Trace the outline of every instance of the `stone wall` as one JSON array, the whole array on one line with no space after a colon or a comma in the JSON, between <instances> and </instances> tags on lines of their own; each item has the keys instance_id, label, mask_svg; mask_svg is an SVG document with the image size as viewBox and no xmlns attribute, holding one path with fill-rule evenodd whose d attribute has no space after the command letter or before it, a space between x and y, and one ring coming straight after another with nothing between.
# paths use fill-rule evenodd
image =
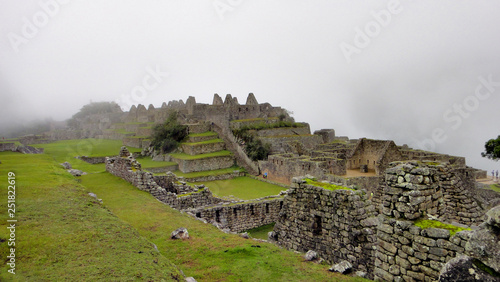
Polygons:
<instances>
[{"instance_id":1,"label":"stone wall","mask_svg":"<svg viewBox=\"0 0 500 282\"><path fill-rule=\"evenodd\" d=\"M124 179L139 189L150 193L156 198L174 208L181 210L191 208L197 208L202 206L211 205L222 203L227 201L213 196L212 192L207 188L203 186L194 189L184 183L178 182L176 178L171 176L159 177L154 178L153 173L142 171L141 166L130 154L126 148L123 146L120 152L120 156L111 158L106 157L106 171L114 175ZM184 194L178 194L174 192L181 192ZM159 183L163 185L161 187Z\"/></svg>"},{"instance_id":2,"label":"stone wall","mask_svg":"<svg viewBox=\"0 0 500 282\"><path fill-rule=\"evenodd\" d=\"M136 148L142 148L142 143L145 138L129 137L124 137L122 140L122 144L125 146Z\"/></svg>"},{"instance_id":3,"label":"stone wall","mask_svg":"<svg viewBox=\"0 0 500 282\"><path fill-rule=\"evenodd\" d=\"M378 244L376 255L374 275L376 279L387 281L433 281L437 279L444 264L463 252L471 231L462 231L451 237L449 228L420 228L417 223L429 217L445 222L457 221L463 223L480 223L484 213L468 193L470 181L474 179L473 173L467 174L466 169L459 169L449 164L411 161L393 163L390 168L386 170L382 212L377 229Z\"/></svg>"},{"instance_id":4,"label":"stone wall","mask_svg":"<svg viewBox=\"0 0 500 282\"><path fill-rule=\"evenodd\" d=\"M179 170L185 173L202 171L222 169L231 167L235 164L234 157L231 155L227 156L222 156L206 158L188 160L184 159L171 158L173 159L171 160L179 164Z\"/></svg>"},{"instance_id":5,"label":"stone wall","mask_svg":"<svg viewBox=\"0 0 500 282\"><path fill-rule=\"evenodd\" d=\"M461 231L450 237L450 230L438 228L431 228L423 229L415 225L413 221L403 220L397 220L393 218L384 216L380 216L380 223L377 229L378 244L376 252L374 275L375 280L392 281L435 281L439 277L439 273L444 264L459 254L464 253L464 248L470 236L471 231Z\"/></svg>"},{"instance_id":6,"label":"stone wall","mask_svg":"<svg viewBox=\"0 0 500 282\"><path fill-rule=\"evenodd\" d=\"M216 175L211 175L196 177L184 177L184 180L188 182L204 182L220 180L224 180L231 179L237 177L245 176L245 173L238 170L235 170L234 172Z\"/></svg>"},{"instance_id":7,"label":"stone wall","mask_svg":"<svg viewBox=\"0 0 500 282\"><path fill-rule=\"evenodd\" d=\"M312 150L314 148L318 145L322 143L323 140L321 136L317 135L296 135L292 136L266 137L259 138L264 144L268 144L272 147L270 149L272 154L288 153L292 152L295 153L302 154L308 150Z\"/></svg>"},{"instance_id":8,"label":"stone wall","mask_svg":"<svg viewBox=\"0 0 500 282\"><path fill-rule=\"evenodd\" d=\"M52 140L66 140L81 139L82 137L82 131L80 130L54 130L56 131L51 131L49 134L49 138Z\"/></svg>"},{"instance_id":9,"label":"stone wall","mask_svg":"<svg viewBox=\"0 0 500 282\"><path fill-rule=\"evenodd\" d=\"M82 156L78 156L79 159L91 164L98 164L105 163L106 159L106 157L94 157Z\"/></svg>"},{"instance_id":10,"label":"stone wall","mask_svg":"<svg viewBox=\"0 0 500 282\"><path fill-rule=\"evenodd\" d=\"M279 213L283 204L283 197L266 197L268 198L254 200L248 202L224 204L214 207L205 207L189 211L197 217L202 218L217 225L222 229L228 229L233 232L241 232L250 229L273 223L277 221Z\"/></svg>"},{"instance_id":11,"label":"stone wall","mask_svg":"<svg viewBox=\"0 0 500 282\"><path fill-rule=\"evenodd\" d=\"M374 255L373 247L376 243L376 231L374 227L379 223L374 215L375 209L369 198L369 196L361 191L343 190L329 190L305 184L300 179L298 184L293 184L284 200L283 207L270 239L285 248L303 252L310 250L316 251L321 258L334 263L344 260L350 261L355 270L361 270L371 274L373 269Z\"/></svg>"},{"instance_id":12,"label":"stone wall","mask_svg":"<svg viewBox=\"0 0 500 282\"><path fill-rule=\"evenodd\" d=\"M16 143L0 143L0 152L7 151L15 151L17 147L15 144Z\"/></svg>"},{"instance_id":13,"label":"stone wall","mask_svg":"<svg viewBox=\"0 0 500 282\"><path fill-rule=\"evenodd\" d=\"M249 132L255 132L255 133L258 137L262 137L283 136L304 135L309 135L311 134L309 126L309 124L305 124L305 126L301 127L286 127L269 129L257 130L253 130Z\"/></svg>"},{"instance_id":14,"label":"stone wall","mask_svg":"<svg viewBox=\"0 0 500 282\"><path fill-rule=\"evenodd\" d=\"M382 175L390 162L403 160L402 155L398 148L393 141L385 140L374 140L362 138L357 143L354 149L349 154L347 157L347 169L360 169L360 165L367 165L368 170L374 170L377 175Z\"/></svg>"},{"instance_id":15,"label":"stone wall","mask_svg":"<svg viewBox=\"0 0 500 282\"><path fill-rule=\"evenodd\" d=\"M309 174L322 179L327 178L327 174L339 174L341 175L346 173L345 160L339 159L332 157L322 157L310 158L306 156L300 156L292 154L277 154L275 155L270 155L267 161L259 161L259 165L262 173L267 173L270 180L278 181L284 183L291 183L292 177Z\"/></svg>"},{"instance_id":16,"label":"stone wall","mask_svg":"<svg viewBox=\"0 0 500 282\"><path fill-rule=\"evenodd\" d=\"M220 142L204 143L199 144L187 143L183 143L182 142L181 147L184 153L191 155L195 155L208 153L217 152L223 150L225 150L225 145L224 143L221 139Z\"/></svg>"}]
</instances>

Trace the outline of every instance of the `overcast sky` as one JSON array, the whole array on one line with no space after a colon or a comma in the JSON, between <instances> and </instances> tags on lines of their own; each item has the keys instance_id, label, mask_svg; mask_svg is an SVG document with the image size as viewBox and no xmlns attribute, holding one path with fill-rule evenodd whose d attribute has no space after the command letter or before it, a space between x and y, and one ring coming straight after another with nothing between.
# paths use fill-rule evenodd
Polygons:
<instances>
[{"instance_id":1,"label":"overcast sky","mask_svg":"<svg viewBox=\"0 0 500 282\"><path fill-rule=\"evenodd\" d=\"M297 121L309 122L312 129L335 128L337 135L394 140L399 144L467 157L467 164L484 169L500 169L500 164L480 157L485 141L500 134L499 110L500 100L500 1L338 1L250 0L180 1L26 0L0 0L0 127L13 121L49 117L58 120L68 119L89 101L116 101L127 111L133 103L160 106L162 102L195 96L198 102L211 103L214 92L224 97L228 92L244 103L249 92L253 92L259 102L267 102L290 110Z\"/></svg>"}]
</instances>

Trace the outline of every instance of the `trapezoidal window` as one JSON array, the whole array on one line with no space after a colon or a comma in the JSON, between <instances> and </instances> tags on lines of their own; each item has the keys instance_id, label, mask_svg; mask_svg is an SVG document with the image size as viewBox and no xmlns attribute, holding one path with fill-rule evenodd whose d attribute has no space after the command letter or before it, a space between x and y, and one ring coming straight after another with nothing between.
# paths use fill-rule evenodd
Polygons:
<instances>
[{"instance_id":1,"label":"trapezoidal window","mask_svg":"<svg viewBox=\"0 0 500 282\"><path fill-rule=\"evenodd\" d=\"M215 217L216 222L219 222L220 224L220 211L218 210L216 210Z\"/></svg>"},{"instance_id":2,"label":"trapezoidal window","mask_svg":"<svg viewBox=\"0 0 500 282\"><path fill-rule=\"evenodd\" d=\"M269 203L266 203L265 206L265 212L268 213L269 213Z\"/></svg>"},{"instance_id":3,"label":"trapezoidal window","mask_svg":"<svg viewBox=\"0 0 500 282\"><path fill-rule=\"evenodd\" d=\"M322 220L321 216L315 215L314 217L314 221L312 227L312 231L313 235L320 235L322 232Z\"/></svg>"}]
</instances>

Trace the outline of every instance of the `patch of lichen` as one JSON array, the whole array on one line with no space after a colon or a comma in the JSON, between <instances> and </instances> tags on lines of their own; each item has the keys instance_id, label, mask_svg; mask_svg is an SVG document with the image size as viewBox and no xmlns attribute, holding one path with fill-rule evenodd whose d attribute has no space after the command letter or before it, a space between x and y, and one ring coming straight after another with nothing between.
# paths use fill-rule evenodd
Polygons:
<instances>
[{"instance_id":1,"label":"patch of lichen","mask_svg":"<svg viewBox=\"0 0 500 282\"><path fill-rule=\"evenodd\" d=\"M465 228L457 226L450 224L443 223L439 221L435 220L432 220L420 219L416 221L415 221L414 225L419 227L423 229L432 228L436 228L445 229L450 231L450 236L454 235L458 232L466 230L472 230L469 228Z\"/></svg>"},{"instance_id":2,"label":"patch of lichen","mask_svg":"<svg viewBox=\"0 0 500 282\"><path fill-rule=\"evenodd\" d=\"M307 184L314 186L323 188L324 189L333 191L338 190L349 190L354 191L354 189L338 185L327 183L316 181L315 179L311 179L307 178L303 180L305 180Z\"/></svg>"}]
</instances>

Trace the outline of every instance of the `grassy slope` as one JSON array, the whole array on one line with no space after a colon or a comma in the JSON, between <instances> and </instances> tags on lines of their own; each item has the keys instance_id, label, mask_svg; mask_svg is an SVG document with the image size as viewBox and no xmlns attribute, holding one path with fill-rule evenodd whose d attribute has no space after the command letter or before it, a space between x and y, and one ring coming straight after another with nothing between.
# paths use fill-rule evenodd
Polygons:
<instances>
[{"instance_id":1,"label":"grassy slope","mask_svg":"<svg viewBox=\"0 0 500 282\"><path fill-rule=\"evenodd\" d=\"M104 172L104 165L91 165L73 158L82 142L67 141L46 150L46 155L23 155L15 153L0 153L0 181L5 182L7 168L18 173L19 207L18 214L23 226L19 226L18 233L23 242L19 247L19 273L16 277L21 281L30 280L71 280L78 276L80 280L118 280L149 279L158 281L160 276L168 278L175 271L163 255L173 262L189 276L193 276L199 281L252 281L330 281L335 280L362 281L326 271L327 266L304 262L300 255L276 247L270 244L261 243L222 233L214 227L195 220L159 202L149 194L137 189L123 180ZM68 161L75 167L91 173L82 177L82 183L88 190L84 189L56 163ZM188 228L192 239L187 241L174 241L169 239L170 231L182 226ZM5 217L6 213L5 206L0 207L0 237L6 238ZM90 190L104 200L104 209L86 194ZM155 243L162 254L154 253L147 239ZM0 280L10 279L3 267ZM91 150L106 151L97 143ZM0 253L1 257L6 257L6 248L1 248ZM252 186L241 186L246 189ZM4 198L6 193L2 190Z\"/></svg>"},{"instance_id":2,"label":"grassy slope","mask_svg":"<svg viewBox=\"0 0 500 282\"><path fill-rule=\"evenodd\" d=\"M213 193L221 197L232 195L240 199L245 200L253 199L271 195L275 195L279 194L283 190L287 189L276 185L275 185L257 180L247 177L238 177L234 179L205 182L203 182Z\"/></svg>"},{"instance_id":3,"label":"grassy slope","mask_svg":"<svg viewBox=\"0 0 500 282\"><path fill-rule=\"evenodd\" d=\"M179 274L175 267L163 256L154 249L151 243L141 236L129 225L112 214L92 197L88 196L88 191L48 155L23 155L18 153L2 152L0 156L0 182L7 185L7 173L12 170L16 175L16 217L18 221L16 231L16 276L7 272L6 264L2 263L0 273L0 281L72 281L78 280L93 281L98 279L115 280L147 279L152 280L168 279ZM6 226L7 214L6 205L0 205L0 235L3 241L8 237ZM5 260L7 253L6 242L1 242L0 256ZM2 198L6 200L6 189L1 189Z\"/></svg>"},{"instance_id":4,"label":"grassy slope","mask_svg":"<svg viewBox=\"0 0 500 282\"><path fill-rule=\"evenodd\" d=\"M106 173L101 173L84 176L82 183L102 198L105 204L113 213L133 226L142 235L156 244L161 252L181 269L188 276L192 276L198 281L338 281L355 279L350 277L327 272L327 265L319 265L305 261L297 254L279 248L271 244L256 242L252 240L246 240L235 235L224 234L213 226L193 219L159 202L149 194L139 190L123 180ZM192 239L184 241L178 241L169 239L170 232L180 227L186 227Z\"/></svg>"},{"instance_id":5,"label":"grassy slope","mask_svg":"<svg viewBox=\"0 0 500 282\"><path fill-rule=\"evenodd\" d=\"M59 158L70 158L76 156L87 156L91 157L104 156L111 156L118 155L120 149L123 145L121 140L95 139L83 139L79 140L69 140L59 141L52 143L46 144L32 145L35 147L39 147L44 148L46 153L51 155L55 155ZM140 152L141 149L131 147L127 147L130 152Z\"/></svg>"}]
</instances>

